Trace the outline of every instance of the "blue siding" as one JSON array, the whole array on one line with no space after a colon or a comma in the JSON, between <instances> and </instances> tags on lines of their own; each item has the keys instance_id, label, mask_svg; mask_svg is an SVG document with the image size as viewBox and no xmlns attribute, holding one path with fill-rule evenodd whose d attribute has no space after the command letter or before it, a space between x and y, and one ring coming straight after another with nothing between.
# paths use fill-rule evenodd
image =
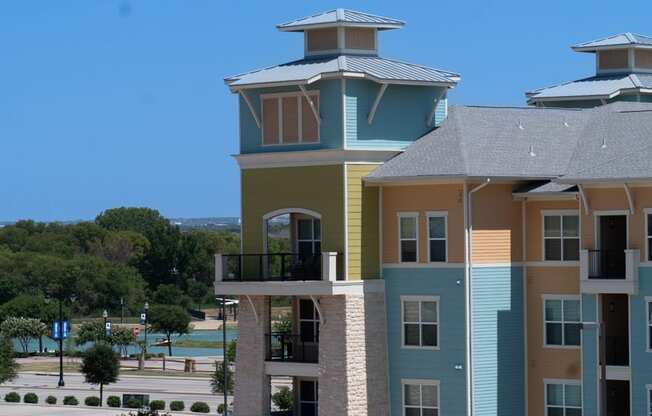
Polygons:
<instances>
[{"instance_id":1,"label":"blue siding","mask_svg":"<svg viewBox=\"0 0 652 416\"><path fill-rule=\"evenodd\" d=\"M369 125L367 119L380 87L379 83L363 80L346 80L346 138L347 148L354 149L402 149L432 129L426 125L434 101L441 93L441 87L434 87L395 85L388 86L377 109L373 123ZM443 99L439 101L434 124L439 124L445 117L447 100Z\"/></svg>"},{"instance_id":2,"label":"blue siding","mask_svg":"<svg viewBox=\"0 0 652 416\"><path fill-rule=\"evenodd\" d=\"M630 315L631 328L630 341L631 355L630 362L631 370L632 415L646 415L647 400L646 391L646 384L652 384L652 353L646 351L646 339L647 323L645 299L646 296L652 296L652 268L648 267L639 267L639 291L638 295L630 297Z\"/></svg>"},{"instance_id":3,"label":"blue siding","mask_svg":"<svg viewBox=\"0 0 652 416\"><path fill-rule=\"evenodd\" d=\"M257 127L254 119L247 105L241 97L239 97L240 118L240 153L278 152L308 150L342 148L343 143L342 132L342 95L341 80L329 80L318 82L309 86L307 90L320 90L320 115L322 119L320 127L320 142L311 144L300 144L269 146L262 146L262 130ZM261 117L261 102L260 95L264 94L284 92L298 92L297 86L260 89L246 92L247 96L255 109L259 118Z\"/></svg>"},{"instance_id":4,"label":"blue siding","mask_svg":"<svg viewBox=\"0 0 652 416\"><path fill-rule=\"evenodd\" d=\"M593 415L597 414L599 385L598 384L598 342L597 338L598 328L595 326L585 326L582 332L582 384L583 406L583 414L588 415ZM597 296L593 295L583 294L581 299L582 307L582 322L597 322Z\"/></svg>"},{"instance_id":5,"label":"blue siding","mask_svg":"<svg viewBox=\"0 0 652 416\"><path fill-rule=\"evenodd\" d=\"M518 267L488 267L486 268L474 268L472 272L472 327L473 403L475 416L516 416L524 414L524 354L522 269Z\"/></svg>"},{"instance_id":6,"label":"blue siding","mask_svg":"<svg viewBox=\"0 0 652 416\"><path fill-rule=\"evenodd\" d=\"M392 416L402 416L402 402L401 379L435 379L440 381L441 415L466 415L465 370L455 370L456 364L465 367L465 331L464 318L465 314L464 287L464 272L462 268L441 269L414 268L416 269L384 269L383 273L386 293L390 394L390 407ZM440 296L440 350L418 350L401 348L402 339L401 335L402 325L400 297L404 295Z\"/></svg>"}]
</instances>

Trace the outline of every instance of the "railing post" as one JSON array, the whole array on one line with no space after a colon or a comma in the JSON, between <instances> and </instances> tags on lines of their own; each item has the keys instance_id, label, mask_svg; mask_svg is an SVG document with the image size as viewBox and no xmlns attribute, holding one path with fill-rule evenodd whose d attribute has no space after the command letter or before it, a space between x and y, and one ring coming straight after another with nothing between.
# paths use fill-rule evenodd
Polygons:
<instances>
[{"instance_id":1,"label":"railing post","mask_svg":"<svg viewBox=\"0 0 652 416\"><path fill-rule=\"evenodd\" d=\"M580 250L580 279L583 280L588 280L589 276L589 251L587 250Z\"/></svg>"},{"instance_id":2,"label":"railing post","mask_svg":"<svg viewBox=\"0 0 652 416\"><path fill-rule=\"evenodd\" d=\"M337 252L322 252L322 280L327 281L333 282L337 280Z\"/></svg>"},{"instance_id":3,"label":"railing post","mask_svg":"<svg viewBox=\"0 0 652 416\"><path fill-rule=\"evenodd\" d=\"M219 282L223 281L224 276L223 275L223 258L221 254L215 254L215 282Z\"/></svg>"}]
</instances>

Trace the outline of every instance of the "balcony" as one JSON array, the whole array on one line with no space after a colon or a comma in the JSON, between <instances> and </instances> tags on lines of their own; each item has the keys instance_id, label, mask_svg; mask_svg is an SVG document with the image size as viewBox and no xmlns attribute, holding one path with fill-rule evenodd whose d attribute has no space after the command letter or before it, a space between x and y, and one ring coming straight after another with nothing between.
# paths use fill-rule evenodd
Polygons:
<instances>
[{"instance_id":1,"label":"balcony","mask_svg":"<svg viewBox=\"0 0 652 416\"><path fill-rule=\"evenodd\" d=\"M580 269L581 289L582 293L597 294L636 294L638 290L638 269L640 258L639 250L635 249L627 249L623 250L580 250Z\"/></svg>"},{"instance_id":2,"label":"balcony","mask_svg":"<svg viewBox=\"0 0 652 416\"><path fill-rule=\"evenodd\" d=\"M304 339L300 336L282 332L277 332L266 335L267 348L266 353L266 361L298 362L303 363L318 363L319 347L318 340L310 340Z\"/></svg>"}]
</instances>

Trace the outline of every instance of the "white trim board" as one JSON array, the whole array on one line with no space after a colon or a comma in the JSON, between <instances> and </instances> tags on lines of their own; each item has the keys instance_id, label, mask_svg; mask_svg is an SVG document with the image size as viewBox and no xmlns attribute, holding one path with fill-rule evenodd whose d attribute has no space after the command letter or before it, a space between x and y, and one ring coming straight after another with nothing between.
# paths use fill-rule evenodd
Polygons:
<instances>
[{"instance_id":1,"label":"white trim board","mask_svg":"<svg viewBox=\"0 0 652 416\"><path fill-rule=\"evenodd\" d=\"M401 152L396 150L385 150L381 151L369 150L347 150L340 149L336 150L318 150L278 152L252 153L233 155L241 169L252 169L278 167L312 166L323 165L341 165L345 163L378 164L382 163Z\"/></svg>"}]
</instances>

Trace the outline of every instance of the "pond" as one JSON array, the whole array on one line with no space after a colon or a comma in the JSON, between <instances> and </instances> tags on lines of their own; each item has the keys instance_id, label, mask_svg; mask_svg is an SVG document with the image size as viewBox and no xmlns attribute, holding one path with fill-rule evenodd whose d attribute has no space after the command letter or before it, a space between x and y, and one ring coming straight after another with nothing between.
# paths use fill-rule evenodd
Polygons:
<instances>
[{"instance_id":1,"label":"pond","mask_svg":"<svg viewBox=\"0 0 652 416\"><path fill-rule=\"evenodd\" d=\"M223 355L223 348L204 348L175 346L175 342L184 341L215 342L222 342L222 330L197 330L181 336L172 336L172 356L183 357L216 356ZM158 339L165 338L165 335L160 333L147 333L148 352L155 354L161 353L168 354L168 350L167 346L162 347L158 346L153 346ZM43 347L50 351L54 351L58 350L58 342L44 336L43 341ZM28 347L29 352L38 352L39 344L37 339L32 339ZM227 329L227 342L232 340L237 339L237 329ZM128 354L133 354L138 352L138 348L136 345L128 347ZM22 352L22 348L17 340L13 340L15 351ZM78 347L74 347L77 351L86 349L92 344L86 344ZM71 342L64 339L64 351ZM142 332L137 339L144 341L144 335Z\"/></svg>"}]
</instances>

